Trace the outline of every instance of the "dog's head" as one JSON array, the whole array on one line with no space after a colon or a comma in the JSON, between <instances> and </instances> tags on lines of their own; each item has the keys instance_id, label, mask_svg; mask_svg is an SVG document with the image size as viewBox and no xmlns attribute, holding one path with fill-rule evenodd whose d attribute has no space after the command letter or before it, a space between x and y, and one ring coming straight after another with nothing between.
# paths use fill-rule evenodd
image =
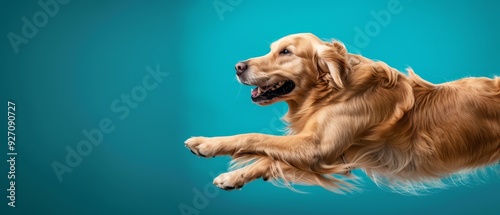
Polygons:
<instances>
[{"instance_id":1,"label":"dog's head","mask_svg":"<svg viewBox=\"0 0 500 215\"><path fill-rule=\"evenodd\" d=\"M347 52L344 45L338 42L324 42L312 34L305 33L286 36L271 44L269 53L263 56L253 58L237 63L235 67L238 81L246 85L257 86L251 92L251 97L252 101L260 105L268 105L280 101L297 100L298 98L305 97L319 84L324 84L332 86L337 89L343 88L345 78L348 68L346 61Z\"/></svg>"}]
</instances>

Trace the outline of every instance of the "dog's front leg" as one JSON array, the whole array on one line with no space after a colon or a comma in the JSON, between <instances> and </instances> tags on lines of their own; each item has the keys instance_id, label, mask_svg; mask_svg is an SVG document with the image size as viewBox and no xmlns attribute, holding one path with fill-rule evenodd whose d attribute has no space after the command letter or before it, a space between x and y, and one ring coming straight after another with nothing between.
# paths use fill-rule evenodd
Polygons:
<instances>
[{"instance_id":1,"label":"dog's front leg","mask_svg":"<svg viewBox=\"0 0 500 215\"><path fill-rule=\"evenodd\" d=\"M207 138L205 137L194 137L186 140L185 145L195 154L204 157L211 157L219 155L234 155L239 156L247 154L258 154L268 156L275 160L282 161L297 168L305 170L310 170L312 165L322 156L319 141L315 135L301 134L285 136L279 136L260 134L244 134L232 136Z\"/></svg>"},{"instance_id":2,"label":"dog's front leg","mask_svg":"<svg viewBox=\"0 0 500 215\"><path fill-rule=\"evenodd\" d=\"M185 141L185 145L195 154L204 157L212 157L222 155L232 155L236 153L247 152L253 154L258 154L253 152L255 150L264 146L269 145L279 145L284 144L290 141L298 141L297 135L291 136L276 136L263 134L253 133L248 134L244 134L231 136L217 137L192 137Z\"/></svg>"},{"instance_id":3,"label":"dog's front leg","mask_svg":"<svg viewBox=\"0 0 500 215\"><path fill-rule=\"evenodd\" d=\"M251 163L239 169L234 170L229 172L223 173L214 179L213 183L218 187L225 190L239 189L249 182L262 177L264 181L271 179L276 179L275 177L276 175L273 176L272 167L274 161L267 157L255 157L255 160ZM282 172L286 172L290 171L291 167L285 164L282 164Z\"/></svg>"},{"instance_id":4,"label":"dog's front leg","mask_svg":"<svg viewBox=\"0 0 500 215\"><path fill-rule=\"evenodd\" d=\"M246 134L224 137L215 137L211 138L201 137L194 137L189 139L185 142L187 147L194 153L201 156L211 157L219 155L231 155L235 156L247 154L255 154L264 155L302 170L322 173L326 167L334 164L341 155L353 142L355 134L363 120L353 120L353 116L339 115L332 120L326 116L320 115L318 122L321 126L310 125L304 132L298 134L285 136L279 136L260 134Z\"/></svg>"}]
</instances>

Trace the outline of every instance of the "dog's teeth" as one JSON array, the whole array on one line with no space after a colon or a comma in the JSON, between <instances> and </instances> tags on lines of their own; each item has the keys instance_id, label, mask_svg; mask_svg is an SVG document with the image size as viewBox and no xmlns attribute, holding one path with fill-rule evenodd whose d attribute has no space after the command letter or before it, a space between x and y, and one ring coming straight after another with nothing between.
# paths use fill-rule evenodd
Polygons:
<instances>
[{"instance_id":1,"label":"dog's teeth","mask_svg":"<svg viewBox=\"0 0 500 215\"><path fill-rule=\"evenodd\" d=\"M278 88L279 87L283 84L282 81L279 82L274 85L274 87Z\"/></svg>"}]
</instances>

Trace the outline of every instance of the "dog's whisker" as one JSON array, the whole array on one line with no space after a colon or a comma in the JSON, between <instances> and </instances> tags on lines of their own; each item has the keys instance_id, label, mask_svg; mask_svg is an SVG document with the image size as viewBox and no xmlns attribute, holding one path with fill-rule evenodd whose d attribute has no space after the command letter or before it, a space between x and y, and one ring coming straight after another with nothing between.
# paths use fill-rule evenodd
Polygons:
<instances>
[{"instance_id":1,"label":"dog's whisker","mask_svg":"<svg viewBox=\"0 0 500 215\"><path fill-rule=\"evenodd\" d=\"M236 96L235 99L239 97L240 93L241 93L242 85L239 85L238 91Z\"/></svg>"}]
</instances>

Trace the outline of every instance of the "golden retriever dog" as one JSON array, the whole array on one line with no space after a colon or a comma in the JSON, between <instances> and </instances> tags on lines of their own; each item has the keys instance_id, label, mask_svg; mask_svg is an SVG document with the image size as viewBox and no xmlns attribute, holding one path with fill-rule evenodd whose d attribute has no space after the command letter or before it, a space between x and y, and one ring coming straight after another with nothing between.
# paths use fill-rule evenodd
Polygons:
<instances>
[{"instance_id":1,"label":"golden retriever dog","mask_svg":"<svg viewBox=\"0 0 500 215\"><path fill-rule=\"evenodd\" d=\"M253 133L221 137L191 137L184 143L194 154L205 157L228 155L233 157L231 171L220 175L213 180L215 185L226 190L241 188L245 184L260 177L289 185L295 184L318 185L333 191L339 192L356 190L356 177L350 173L352 169L362 169L377 185L384 185L397 191L413 192L417 188L427 189L457 173L472 172L497 164L500 159L500 77L491 78L468 78L441 84L432 84L422 79L409 68L406 75L382 62L371 60L359 55L348 53L344 45L338 41L324 42L314 35L308 33L289 35L271 44L270 52L263 56L249 59L236 64L237 80L243 84L257 87L251 91L251 100L259 105L268 105L281 101L288 103L288 111L283 120L288 124L288 133L282 136Z\"/></svg>"}]
</instances>

